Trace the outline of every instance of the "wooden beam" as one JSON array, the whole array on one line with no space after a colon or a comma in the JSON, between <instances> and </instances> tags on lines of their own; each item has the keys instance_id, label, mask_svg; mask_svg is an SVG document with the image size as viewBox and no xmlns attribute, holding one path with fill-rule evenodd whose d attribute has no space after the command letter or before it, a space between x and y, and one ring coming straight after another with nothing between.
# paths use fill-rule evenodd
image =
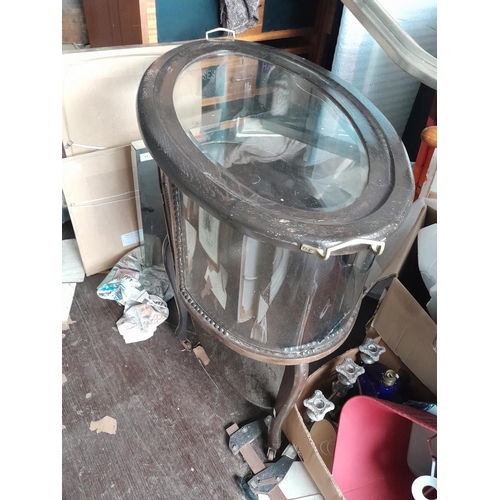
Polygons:
<instances>
[{"instance_id":1,"label":"wooden beam","mask_svg":"<svg viewBox=\"0 0 500 500\"><path fill-rule=\"evenodd\" d=\"M247 35L247 32L241 34L236 36L237 39L254 42L272 40L285 38L298 37L303 37L310 36L313 32L314 28L302 28L298 29L294 29L280 30L260 33L262 34Z\"/></svg>"},{"instance_id":2,"label":"wooden beam","mask_svg":"<svg viewBox=\"0 0 500 500\"><path fill-rule=\"evenodd\" d=\"M338 4L338 0L320 0L318 7L314 29L315 36L311 40L314 49L311 51L309 59L317 64L321 65L323 57L327 35L331 34L331 30L333 25L333 21Z\"/></svg>"},{"instance_id":3,"label":"wooden beam","mask_svg":"<svg viewBox=\"0 0 500 500\"><path fill-rule=\"evenodd\" d=\"M290 53L298 55L308 55L313 49L313 45L311 44L305 44L300 46L292 47L286 47L282 49Z\"/></svg>"}]
</instances>

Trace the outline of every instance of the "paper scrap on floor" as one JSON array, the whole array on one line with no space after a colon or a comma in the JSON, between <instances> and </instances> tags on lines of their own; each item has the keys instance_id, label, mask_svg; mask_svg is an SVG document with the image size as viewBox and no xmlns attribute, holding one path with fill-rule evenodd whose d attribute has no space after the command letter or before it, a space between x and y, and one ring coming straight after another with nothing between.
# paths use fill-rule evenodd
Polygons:
<instances>
[{"instance_id":1,"label":"paper scrap on floor","mask_svg":"<svg viewBox=\"0 0 500 500\"><path fill-rule=\"evenodd\" d=\"M97 295L104 299L113 300L124 306L124 314L116 324L119 332L123 337L126 343L138 342L150 338L154 333L159 325L167 319L169 314L167 303L173 296L172 288L163 265L148 267L143 266L140 259L142 249L139 247L124 255L97 288Z\"/></svg>"}]
</instances>

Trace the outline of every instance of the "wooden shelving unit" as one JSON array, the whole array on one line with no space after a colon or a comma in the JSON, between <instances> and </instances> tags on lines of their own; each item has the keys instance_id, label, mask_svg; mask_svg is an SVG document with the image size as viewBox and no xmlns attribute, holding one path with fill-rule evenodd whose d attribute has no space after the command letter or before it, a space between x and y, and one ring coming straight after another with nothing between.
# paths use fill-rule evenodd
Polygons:
<instances>
[{"instance_id":1,"label":"wooden shelving unit","mask_svg":"<svg viewBox=\"0 0 500 500\"><path fill-rule=\"evenodd\" d=\"M134 44L153 44L158 43L157 16L155 0L82 0L89 38L90 47L104 47ZM265 16L265 0L261 0L258 7L259 23L252 28L235 37L240 40L263 43L299 55L321 65L326 39L332 27L336 9L339 4L339 0L320 0L313 4L316 11L312 16L315 23L311 26L270 31L263 31Z\"/></svg>"},{"instance_id":2,"label":"wooden shelving unit","mask_svg":"<svg viewBox=\"0 0 500 500\"><path fill-rule=\"evenodd\" d=\"M333 20L338 3L338 0L319 0L315 17L315 24L311 27L281 30L263 32L262 30L265 11L265 0L261 0L259 7L259 23L254 27L235 37L238 39L253 42L261 42L304 57L316 63L320 64L323 54L325 41L333 24Z\"/></svg>"}]
</instances>

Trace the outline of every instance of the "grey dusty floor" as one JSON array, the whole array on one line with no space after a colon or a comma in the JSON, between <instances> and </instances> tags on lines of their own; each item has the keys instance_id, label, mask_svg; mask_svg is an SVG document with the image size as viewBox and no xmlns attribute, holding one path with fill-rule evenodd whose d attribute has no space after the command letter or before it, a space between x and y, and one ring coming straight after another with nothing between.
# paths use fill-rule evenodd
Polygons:
<instances>
[{"instance_id":1,"label":"grey dusty floor","mask_svg":"<svg viewBox=\"0 0 500 500\"><path fill-rule=\"evenodd\" d=\"M62 335L62 403L63 443L62 496L63 500L96 499L131 499L144 500L156 498L176 500L203 499L245 499L235 480L235 476L244 476L249 470L240 456L233 456L227 446L226 428L233 422L240 423L262 417L263 410L249 403L235 391L217 369L215 363L204 370L192 352L182 352L182 346L174 336L171 324L162 324L150 340L126 345L114 325L122 313L122 305L97 297L96 290L104 275L95 275L77 284L70 315L73 322ZM116 434L92 431L89 426L107 416L116 420Z\"/></svg>"},{"instance_id":2,"label":"grey dusty floor","mask_svg":"<svg viewBox=\"0 0 500 500\"><path fill-rule=\"evenodd\" d=\"M99 298L95 290L106 275L98 273L77 284L70 312L71 323L62 336L62 500L126 499L135 500L163 499L168 500L242 500L246 498L237 484L237 477L245 477L250 471L240 455L234 457L227 447L228 438L225 429L233 423L241 424L268 416L282 377L282 367L259 363L238 355L216 340L198 331L198 338L212 360L205 369L192 352L186 352L174 334L176 322L175 304L170 301L171 314L167 322L159 326L152 339L127 345L114 324L123 314L123 307L115 302ZM327 358L310 366L310 373L329 359L360 343L364 337L364 326L375 308L372 303L362 309L350 336L341 347ZM106 416L117 425L110 433L93 428ZM63 239L74 238L70 222L63 225ZM256 441L256 449L264 461L265 437Z\"/></svg>"}]
</instances>

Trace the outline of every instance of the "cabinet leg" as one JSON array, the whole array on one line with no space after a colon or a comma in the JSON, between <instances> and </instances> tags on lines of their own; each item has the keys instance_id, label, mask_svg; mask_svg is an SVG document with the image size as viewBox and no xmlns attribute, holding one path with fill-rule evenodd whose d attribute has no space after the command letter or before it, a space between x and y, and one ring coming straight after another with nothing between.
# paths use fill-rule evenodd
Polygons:
<instances>
[{"instance_id":1,"label":"cabinet leg","mask_svg":"<svg viewBox=\"0 0 500 500\"><path fill-rule=\"evenodd\" d=\"M271 462L276 456L276 454L281 445L281 435L283 423L292 408L296 403L306 383L309 371L309 363L295 365L286 367L276 400L275 407L276 416L274 417L269 430L268 437L268 448L267 457Z\"/></svg>"}]
</instances>

